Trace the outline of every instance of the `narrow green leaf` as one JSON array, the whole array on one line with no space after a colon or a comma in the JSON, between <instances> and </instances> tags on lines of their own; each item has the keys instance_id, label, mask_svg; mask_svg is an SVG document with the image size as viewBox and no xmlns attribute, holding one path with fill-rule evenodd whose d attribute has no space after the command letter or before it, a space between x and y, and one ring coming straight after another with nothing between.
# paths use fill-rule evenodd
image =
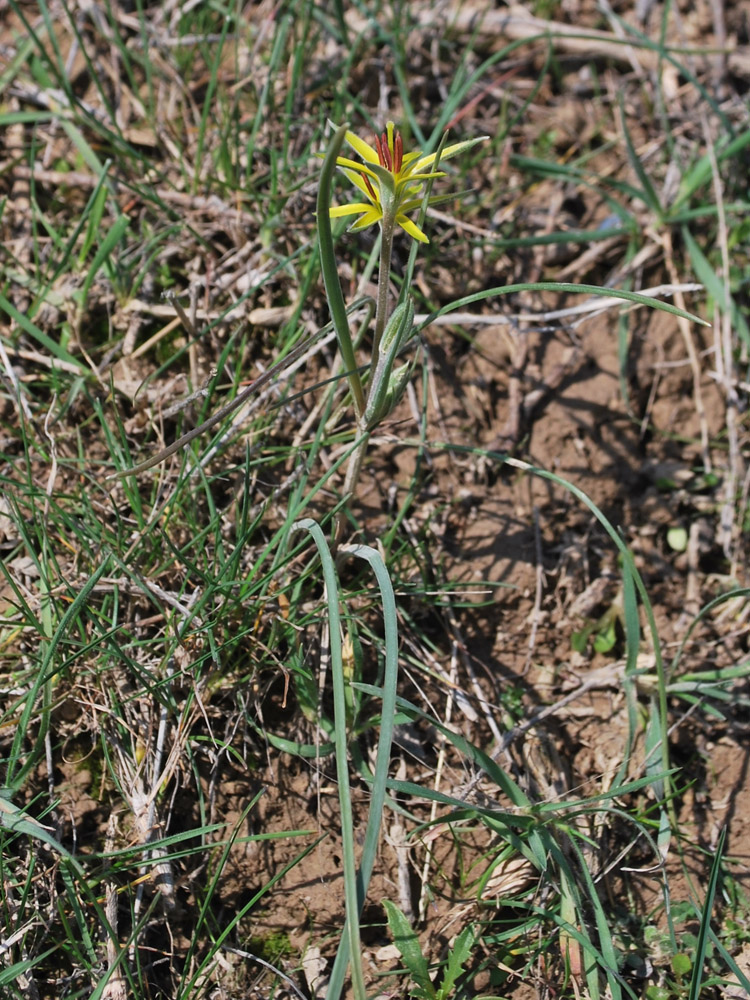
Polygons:
<instances>
[{"instance_id":1,"label":"narrow green leaf","mask_svg":"<svg viewBox=\"0 0 750 1000\"><path fill-rule=\"evenodd\" d=\"M384 900L383 905L386 912L389 928L395 945L398 949L415 987L411 992L413 996L425 1000L435 1000L437 994L430 978L428 964L422 953L418 937L403 913L389 900Z\"/></svg>"},{"instance_id":2,"label":"narrow green leaf","mask_svg":"<svg viewBox=\"0 0 750 1000\"><path fill-rule=\"evenodd\" d=\"M72 355L63 347L54 341L40 329L27 317L20 313L0 292L0 308L28 334L32 337L54 357L67 364L84 371L88 370L81 360Z\"/></svg>"},{"instance_id":3,"label":"narrow green leaf","mask_svg":"<svg viewBox=\"0 0 750 1000\"><path fill-rule=\"evenodd\" d=\"M453 301L430 314L417 326L420 330L427 327L439 317L461 309L468 305L494 297L528 291L546 291L579 296L583 294L619 299L662 311L684 318L703 326L709 327L710 323L696 315L680 309L664 301L645 295L621 289L608 288L584 284L576 284L560 282L527 282L486 289Z\"/></svg>"},{"instance_id":4,"label":"narrow green leaf","mask_svg":"<svg viewBox=\"0 0 750 1000\"><path fill-rule=\"evenodd\" d=\"M88 272L83 286L78 295L82 306L86 305L88 293L101 267L108 259L113 250L119 243L128 227L130 220L125 214L118 216L99 248Z\"/></svg>"},{"instance_id":5,"label":"narrow green leaf","mask_svg":"<svg viewBox=\"0 0 750 1000\"><path fill-rule=\"evenodd\" d=\"M633 144L625 113L622 95L620 95L620 118L628 154L628 158L641 184L641 198L657 217L661 218L663 213L658 197L651 181Z\"/></svg>"},{"instance_id":6,"label":"narrow green leaf","mask_svg":"<svg viewBox=\"0 0 750 1000\"><path fill-rule=\"evenodd\" d=\"M713 860L703 908L701 914L698 935L698 941L694 958L688 1000L699 1000L701 993L704 963L711 924L711 917L715 898L720 879L726 833L726 826L721 831L713 856Z\"/></svg>"},{"instance_id":7,"label":"narrow green leaf","mask_svg":"<svg viewBox=\"0 0 750 1000\"><path fill-rule=\"evenodd\" d=\"M722 312L729 311L732 321L732 325L746 345L750 345L750 328L743 312L739 309L731 294L726 280L722 281L694 238L688 226L682 226L682 232L691 260L697 278L705 287L709 294L715 301Z\"/></svg>"},{"instance_id":8,"label":"narrow green leaf","mask_svg":"<svg viewBox=\"0 0 750 1000\"><path fill-rule=\"evenodd\" d=\"M30 817L1 794L0 795L0 826L9 831L16 833L21 833L41 841L70 862L79 875L83 875L83 870L77 859L64 848L47 828L34 819Z\"/></svg>"},{"instance_id":9,"label":"narrow green leaf","mask_svg":"<svg viewBox=\"0 0 750 1000\"><path fill-rule=\"evenodd\" d=\"M348 735L346 725L346 681L344 677L342 649L341 615L339 605L339 590L334 561L323 531L317 523L308 517L293 524L292 530L305 530L313 537L322 565L326 594L334 701L336 764L339 792L346 915L346 923L354 1000L366 1000L360 943L359 909L353 826L353 815L349 777ZM339 1000L334 994L330 1000Z\"/></svg>"},{"instance_id":10,"label":"narrow green leaf","mask_svg":"<svg viewBox=\"0 0 750 1000\"><path fill-rule=\"evenodd\" d=\"M337 267L331 226L330 211L332 178L336 168L336 159L344 142L348 122L339 127L330 144L323 163L317 199L317 220L321 267L326 291L326 295L339 347L351 388L357 419L361 418L365 410L365 399L357 364Z\"/></svg>"}]
</instances>

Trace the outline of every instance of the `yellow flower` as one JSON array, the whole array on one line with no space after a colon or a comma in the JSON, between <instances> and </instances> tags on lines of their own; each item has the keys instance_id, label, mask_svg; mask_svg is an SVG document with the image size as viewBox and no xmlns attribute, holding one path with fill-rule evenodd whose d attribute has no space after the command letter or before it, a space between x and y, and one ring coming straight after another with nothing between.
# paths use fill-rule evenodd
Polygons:
<instances>
[{"instance_id":1,"label":"yellow flower","mask_svg":"<svg viewBox=\"0 0 750 1000\"><path fill-rule=\"evenodd\" d=\"M360 215L351 227L351 231L358 231L376 223L401 226L413 239L423 243L430 242L425 234L407 214L421 207L424 182L445 175L442 171L430 171L438 154L423 155L419 149L404 154L402 137L389 120L385 132L375 139L374 148L350 131L345 132L345 139L365 163L360 163L347 157L339 156L336 163L343 173L367 199L331 208L330 214L332 218ZM489 138L485 136L444 147L440 157L441 162ZM430 205L445 200L445 195L429 198Z\"/></svg>"}]
</instances>

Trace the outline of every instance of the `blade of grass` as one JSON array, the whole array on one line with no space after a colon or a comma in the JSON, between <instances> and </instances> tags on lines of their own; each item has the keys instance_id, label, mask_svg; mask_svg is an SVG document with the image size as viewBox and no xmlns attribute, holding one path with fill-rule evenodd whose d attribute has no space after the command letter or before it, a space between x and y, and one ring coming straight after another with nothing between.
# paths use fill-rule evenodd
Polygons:
<instances>
[{"instance_id":1,"label":"blade of grass","mask_svg":"<svg viewBox=\"0 0 750 1000\"><path fill-rule=\"evenodd\" d=\"M107 263L111 254L120 242L128 228L130 221L126 215L120 215L112 225L98 249L86 276L83 286L77 296L82 308L86 306L89 291L101 267Z\"/></svg>"},{"instance_id":2,"label":"blade of grass","mask_svg":"<svg viewBox=\"0 0 750 1000\"><path fill-rule=\"evenodd\" d=\"M349 764L348 735L346 729L346 696L342 652L342 638L338 586L333 558L324 534L319 525L309 517L295 523L294 529L307 531L313 538L321 560L326 594L336 730L335 734L338 787L340 804L344 886L346 903L346 927L348 935L353 992L356 1000L366 1000L360 941L358 883L354 844L352 803L349 782ZM339 996L331 991L329 1000L339 1000Z\"/></svg>"},{"instance_id":3,"label":"blade of grass","mask_svg":"<svg viewBox=\"0 0 750 1000\"><path fill-rule=\"evenodd\" d=\"M26 696L24 708L18 723L8 761L6 776L6 785L16 791L34 766L42 749L44 734L49 721L49 704L43 714L39 732L36 737L36 745L23 764L20 763L23 757L23 744L29 731L30 720L36 709L36 703L39 692L42 688L48 689L54 675L59 669L54 662L57 651L72 622L76 619L87 603L89 596L100 579L109 569L111 556L106 554L99 566L83 585L61 619L54 633L50 638L35 680Z\"/></svg>"},{"instance_id":4,"label":"blade of grass","mask_svg":"<svg viewBox=\"0 0 750 1000\"><path fill-rule=\"evenodd\" d=\"M215 107L214 98L218 81L218 76L223 54L224 46L231 22L230 17L223 17L221 37L215 49L209 68L209 76L198 132L198 143L195 158L195 168L192 183L193 193L197 192L203 172L203 158L209 121ZM278 31L276 40L283 46L286 32ZM269 72L267 87L274 76Z\"/></svg>"},{"instance_id":5,"label":"blade of grass","mask_svg":"<svg viewBox=\"0 0 750 1000\"><path fill-rule=\"evenodd\" d=\"M365 559L375 574L379 587L383 614L385 641L385 669L383 683L381 721L375 768L372 781L372 794L357 881L358 919L363 908L377 852L383 812L387 791L387 784L396 709L398 677L398 627L395 597L389 574L380 554L368 545L342 546L340 554ZM329 983L329 990L334 997L340 994L349 957L350 939L344 934L336 956Z\"/></svg>"},{"instance_id":6,"label":"blade of grass","mask_svg":"<svg viewBox=\"0 0 750 1000\"><path fill-rule=\"evenodd\" d=\"M708 327L709 323L698 316L680 309L670 304L648 296L620 289L614 289L584 284L575 284L555 282L535 282L533 283L520 283L488 289L464 297L454 301L429 314L422 322L415 325L418 330L424 329L437 318L479 301L502 295L514 294L523 291L552 291L557 293L579 295L584 294L606 298L609 297L656 309L687 319L700 325Z\"/></svg>"},{"instance_id":7,"label":"blade of grass","mask_svg":"<svg viewBox=\"0 0 750 1000\"><path fill-rule=\"evenodd\" d=\"M630 164L635 172L641 185L640 198L648 208L650 208L657 220L662 220L663 210L653 185L634 146L626 118L623 95L619 94L619 100L620 120Z\"/></svg>"},{"instance_id":8,"label":"blade of grass","mask_svg":"<svg viewBox=\"0 0 750 1000\"><path fill-rule=\"evenodd\" d=\"M711 926L711 917L715 898L721 874L723 855L727 829L723 826L713 853L713 859L703 907L700 917L700 921L693 963L691 980L687 1000L699 1000L702 992L702 985L706 952Z\"/></svg>"},{"instance_id":9,"label":"blade of grass","mask_svg":"<svg viewBox=\"0 0 750 1000\"><path fill-rule=\"evenodd\" d=\"M21 329L34 339L55 358L85 372L89 372L87 366L78 358L71 354L63 347L54 341L26 316L18 311L8 300L5 296L0 293L0 309L7 313L10 318L16 322Z\"/></svg>"}]
</instances>

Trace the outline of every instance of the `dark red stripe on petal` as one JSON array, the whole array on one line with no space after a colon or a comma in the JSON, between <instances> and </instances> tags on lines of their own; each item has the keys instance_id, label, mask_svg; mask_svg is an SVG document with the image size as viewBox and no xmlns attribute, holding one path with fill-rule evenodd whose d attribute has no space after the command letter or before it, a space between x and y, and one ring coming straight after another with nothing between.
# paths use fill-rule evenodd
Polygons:
<instances>
[{"instance_id":1,"label":"dark red stripe on petal","mask_svg":"<svg viewBox=\"0 0 750 1000\"><path fill-rule=\"evenodd\" d=\"M380 147L381 155L381 165L390 171L393 169L393 163L386 133L383 133L381 137Z\"/></svg>"},{"instance_id":2,"label":"dark red stripe on petal","mask_svg":"<svg viewBox=\"0 0 750 1000\"><path fill-rule=\"evenodd\" d=\"M399 132L397 132L394 141L394 156L393 173L397 175L401 171L403 159L403 141Z\"/></svg>"},{"instance_id":3,"label":"dark red stripe on petal","mask_svg":"<svg viewBox=\"0 0 750 1000\"><path fill-rule=\"evenodd\" d=\"M386 166L384 151L385 143L381 144L380 137L376 136L375 139L375 145L380 165L384 167Z\"/></svg>"},{"instance_id":4,"label":"dark red stripe on petal","mask_svg":"<svg viewBox=\"0 0 750 1000\"><path fill-rule=\"evenodd\" d=\"M362 174L363 179L370 195L374 203L376 204L380 203L368 175Z\"/></svg>"}]
</instances>

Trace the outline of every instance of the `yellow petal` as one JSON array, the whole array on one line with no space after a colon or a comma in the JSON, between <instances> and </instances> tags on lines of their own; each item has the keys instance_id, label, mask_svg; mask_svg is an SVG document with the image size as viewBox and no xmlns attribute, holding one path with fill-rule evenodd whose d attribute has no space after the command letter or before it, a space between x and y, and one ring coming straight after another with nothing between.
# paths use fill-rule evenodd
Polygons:
<instances>
[{"instance_id":1,"label":"yellow petal","mask_svg":"<svg viewBox=\"0 0 750 1000\"><path fill-rule=\"evenodd\" d=\"M490 136L483 136L451 145L444 148L441 154L441 161L452 157L463 151L468 149L481 142L488 140ZM420 172L434 163L437 153L433 153L423 157L414 164L413 171Z\"/></svg>"},{"instance_id":2,"label":"yellow petal","mask_svg":"<svg viewBox=\"0 0 750 1000\"><path fill-rule=\"evenodd\" d=\"M337 157L336 164L343 169L351 169L355 170L359 173L365 173L377 181L378 177L376 173L368 167L346 157Z\"/></svg>"},{"instance_id":3,"label":"yellow petal","mask_svg":"<svg viewBox=\"0 0 750 1000\"><path fill-rule=\"evenodd\" d=\"M404 167L414 160L417 160L422 157L422 151L417 149L404 154L402 164Z\"/></svg>"},{"instance_id":4,"label":"yellow petal","mask_svg":"<svg viewBox=\"0 0 750 1000\"><path fill-rule=\"evenodd\" d=\"M424 181L434 178L438 178L446 176L445 172L441 171L435 171L423 173L413 174L407 171L406 173L402 172L402 174L399 178L398 184L399 188L403 185L410 184L417 182L420 184Z\"/></svg>"},{"instance_id":5,"label":"yellow petal","mask_svg":"<svg viewBox=\"0 0 750 1000\"><path fill-rule=\"evenodd\" d=\"M429 243L429 239L417 225L409 218L402 214L398 214L396 218L396 223L403 228L405 232L417 241L424 243Z\"/></svg>"},{"instance_id":6,"label":"yellow petal","mask_svg":"<svg viewBox=\"0 0 750 1000\"><path fill-rule=\"evenodd\" d=\"M350 231L353 232L359 231L379 222L382 217L382 212L379 208L371 207L367 212L350 227Z\"/></svg>"},{"instance_id":7,"label":"yellow petal","mask_svg":"<svg viewBox=\"0 0 750 1000\"><path fill-rule=\"evenodd\" d=\"M376 151L354 133L347 131L345 135L346 140L353 149L366 161L374 163L379 163L379 159Z\"/></svg>"},{"instance_id":8,"label":"yellow petal","mask_svg":"<svg viewBox=\"0 0 750 1000\"><path fill-rule=\"evenodd\" d=\"M344 205L332 207L330 209L330 218L338 218L371 211L373 207L368 203L352 203Z\"/></svg>"}]
</instances>

